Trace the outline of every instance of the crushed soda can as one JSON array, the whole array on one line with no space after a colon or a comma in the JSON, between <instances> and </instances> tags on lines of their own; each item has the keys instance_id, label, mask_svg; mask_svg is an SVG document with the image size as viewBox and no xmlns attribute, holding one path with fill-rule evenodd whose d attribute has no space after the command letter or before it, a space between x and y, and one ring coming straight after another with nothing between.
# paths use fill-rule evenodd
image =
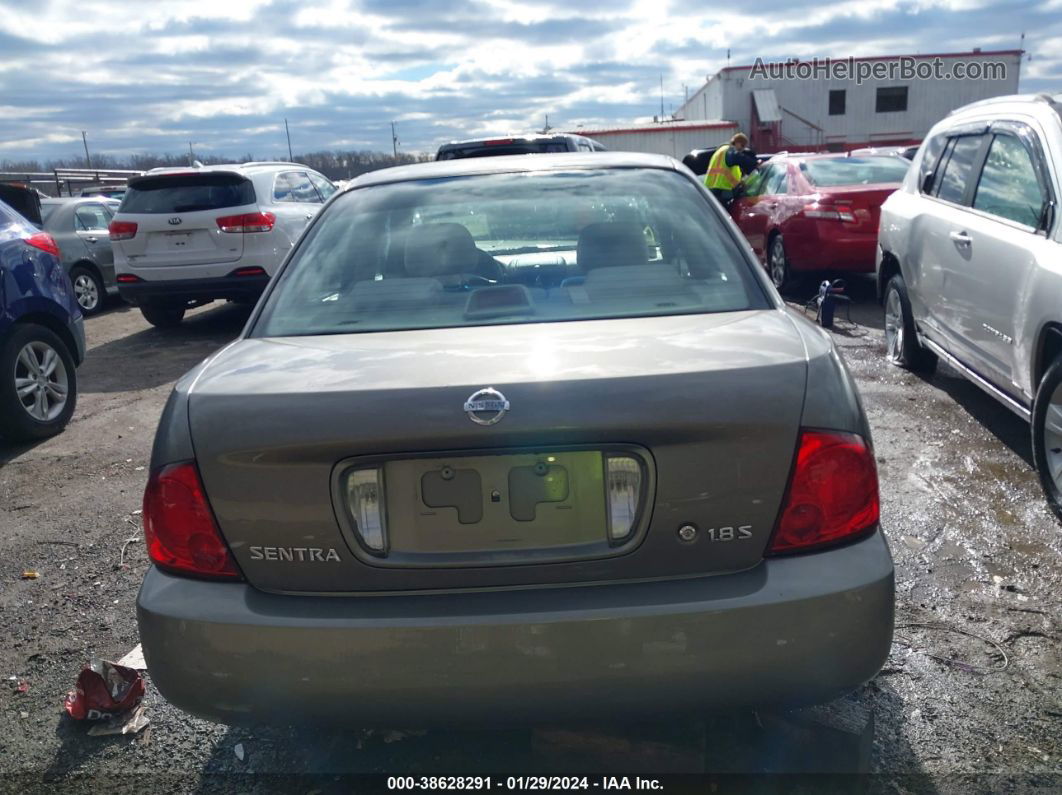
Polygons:
<instances>
[{"instance_id":1,"label":"crushed soda can","mask_svg":"<svg viewBox=\"0 0 1062 795\"><path fill-rule=\"evenodd\" d=\"M67 694L64 704L65 711L73 718L79 720L109 720L136 707L144 696L145 690L144 680L137 670L108 661L93 659L79 674L75 689Z\"/></svg>"}]
</instances>

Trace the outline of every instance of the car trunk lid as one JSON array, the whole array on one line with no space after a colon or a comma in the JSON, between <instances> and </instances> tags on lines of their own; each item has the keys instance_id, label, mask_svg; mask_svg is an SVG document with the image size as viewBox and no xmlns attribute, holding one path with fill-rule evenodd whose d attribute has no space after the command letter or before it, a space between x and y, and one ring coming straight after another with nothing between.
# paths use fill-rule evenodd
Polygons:
<instances>
[{"instance_id":1,"label":"car trunk lid","mask_svg":"<svg viewBox=\"0 0 1062 795\"><path fill-rule=\"evenodd\" d=\"M219 353L191 390L190 421L198 464L221 530L249 581L264 589L289 592L393 591L615 580L730 571L751 567L762 558L783 496L797 439L806 381L805 350L789 319L778 309L729 313L306 337L241 340ZM379 466L385 475L376 498L386 504L392 547L382 556L364 547L352 531L345 472ZM623 543L610 543L606 495L612 487L605 460L617 455L645 467L632 533ZM490 386L505 398L510 410L494 425L477 424L468 417L470 397ZM472 402L471 412L489 420L501 404ZM683 542L677 530L688 523L699 528L696 542ZM478 476L478 497L461 491Z\"/></svg>"},{"instance_id":2,"label":"car trunk lid","mask_svg":"<svg viewBox=\"0 0 1062 795\"><path fill-rule=\"evenodd\" d=\"M846 221L846 227L853 231L877 233L881 206L888 197L899 188L899 184L888 184L827 187L819 189L817 203L821 206L835 207L840 211L849 211L854 219L850 222Z\"/></svg>"}]
</instances>

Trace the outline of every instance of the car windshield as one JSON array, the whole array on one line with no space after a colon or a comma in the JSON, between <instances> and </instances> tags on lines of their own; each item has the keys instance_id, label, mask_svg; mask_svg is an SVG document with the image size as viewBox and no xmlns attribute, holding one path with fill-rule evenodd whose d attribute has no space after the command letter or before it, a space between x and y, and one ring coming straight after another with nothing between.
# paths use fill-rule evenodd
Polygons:
<instances>
[{"instance_id":1,"label":"car windshield","mask_svg":"<svg viewBox=\"0 0 1062 795\"><path fill-rule=\"evenodd\" d=\"M579 171L481 175L404 182L357 189L334 200L300 245L265 304L252 336L282 336L733 311L770 306L733 236L713 212L698 186L676 172L654 169L599 169Z\"/></svg>"},{"instance_id":2,"label":"car windshield","mask_svg":"<svg viewBox=\"0 0 1062 795\"><path fill-rule=\"evenodd\" d=\"M801 169L813 185L820 187L831 187L870 184L901 183L911 162L898 156L860 156L855 157L810 159L801 163Z\"/></svg>"}]
</instances>

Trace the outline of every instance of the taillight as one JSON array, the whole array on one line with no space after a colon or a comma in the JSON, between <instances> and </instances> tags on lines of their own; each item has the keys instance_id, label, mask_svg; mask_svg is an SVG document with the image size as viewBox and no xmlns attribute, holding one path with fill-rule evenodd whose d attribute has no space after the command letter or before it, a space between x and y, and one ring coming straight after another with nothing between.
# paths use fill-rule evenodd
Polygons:
<instances>
[{"instance_id":1,"label":"taillight","mask_svg":"<svg viewBox=\"0 0 1062 795\"><path fill-rule=\"evenodd\" d=\"M143 506L143 523L147 549L151 560L161 568L177 573L217 579L239 579L241 575L227 546L222 538L215 522L195 464L191 462L180 462L152 471L145 491Z\"/></svg>"},{"instance_id":2,"label":"taillight","mask_svg":"<svg viewBox=\"0 0 1062 795\"><path fill-rule=\"evenodd\" d=\"M826 198L822 198L805 206L803 213L804 217L820 220L836 220L849 223L854 223L856 219L850 202L836 202Z\"/></svg>"},{"instance_id":3,"label":"taillight","mask_svg":"<svg viewBox=\"0 0 1062 795\"><path fill-rule=\"evenodd\" d=\"M109 238L113 241L127 240L135 237L138 227L137 223L124 221L111 221L108 228Z\"/></svg>"},{"instance_id":4,"label":"taillight","mask_svg":"<svg viewBox=\"0 0 1062 795\"><path fill-rule=\"evenodd\" d=\"M266 276L267 272L262 267L256 266L250 266L234 269L228 276L242 277Z\"/></svg>"},{"instance_id":5,"label":"taillight","mask_svg":"<svg viewBox=\"0 0 1062 795\"><path fill-rule=\"evenodd\" d=\"M57 243L51 235L43 232L32 235L23 239L23 242L30 246L46 252L58 257L60 253Z\"/></svg>"},{"instance_id":6,"label":"taillight","mask_svg":"<svg viewBox=\"0 0 1062 795\"><path fill-rule=\"evenodd\" d=\"M143 281L139 276L129 273L122 273L116 275L116 282L120 284L129 284Z\"/></svg>"},{"instance_id":7,"label":"taillight","mask_svg":"<svg viewBox=\"0 0 1062 795\"><path fill-rule=\"evenodd\" d=\"M216 218L216 222L220 230L227 233L242 233L265 232L271 231L275 223L276 217L273 213L265 212L255 212Z\"/></svg>"},{"instance_id":8,"label":"taillight","mask_svg":"<svg viewBox=\"0 0 1062 795\"><path fill-rule=\"evenodd\" d=\"M775 532L767 554L801 552L855 538L872 530L879 522L879 497L876 467L872 451L860 435L834 431L802 430L794 468Z\"/></svg>"}]
</instances>

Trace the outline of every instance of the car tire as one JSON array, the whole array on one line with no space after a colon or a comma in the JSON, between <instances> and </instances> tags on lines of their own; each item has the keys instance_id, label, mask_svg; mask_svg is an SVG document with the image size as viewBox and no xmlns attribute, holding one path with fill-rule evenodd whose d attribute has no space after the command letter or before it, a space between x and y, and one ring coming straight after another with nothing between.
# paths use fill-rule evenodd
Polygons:
<instances>
[{"instance_id":1,"label":"car tire","mask_svg":"<svg viewBox=\"0 0 1062 795\"><path fill-rule=\"evenodd\" d=\"M901 275L897 274L890 279L886 286L883 298L886 357L891 364L914 372L927 373L933 372L937 364L937 356L920 344L918 340L906 285Z\"/></svg>"},{"instance_id":2,"label":"car tire","mask_svg":"<svg viewBox=\"0 0 1062 795\"><path fill-rule=\"evenodd\" d=\"M1031 426L1034 461L1048 505L1058 519L1062 522L1062 357L1050 366L1039 384L1034 401Z\"/></svg>"},{"instance_id":3,"label":"car tire","mask_svg":"<svg viewBox=\"0 0 1062 795\"><path fill-rule=\"evenodd\" d=\"M77 384L75 364L70 350L58 335L46 327L30 323L18 323L0 345L0 435L12 442L27 442L46 438L61 432L74 412L77 399Z\"/></svg>"},{"instance_id":4,"label":"car tire","mask_svg":"<svg viewBox=\"0 0 1062 795\"><path fill-rule=\"evenodd\" d=\"M179 326L185 314L185 307L181 306L149 304L140 306L143 317L152 325L158 328L173 328Z\"/></svg>"},{"instance_id":5,"label":"car tire","mask_svg":"<svg viewBox=\"0 0 1062 795\"><path fill-rule=\"evenodd\" d=\"M777 233L769 240L767 256L767 268L772 281L781 294L794 288L795 282L785 249L784 241L781 233Z\"/></svg>"},{"instance_id":6,"label":"car tire","mask_svg":"<svg viewBox=\"0 0 1062 795\"><path fill-rule=\"evenodd\" d=\"M70 270L70 278L74 288L74 294L83 315L90 316L99 312L104 306L106 291L101 279L93 270L79 264Z\"/></svg>"}]
</instances>

